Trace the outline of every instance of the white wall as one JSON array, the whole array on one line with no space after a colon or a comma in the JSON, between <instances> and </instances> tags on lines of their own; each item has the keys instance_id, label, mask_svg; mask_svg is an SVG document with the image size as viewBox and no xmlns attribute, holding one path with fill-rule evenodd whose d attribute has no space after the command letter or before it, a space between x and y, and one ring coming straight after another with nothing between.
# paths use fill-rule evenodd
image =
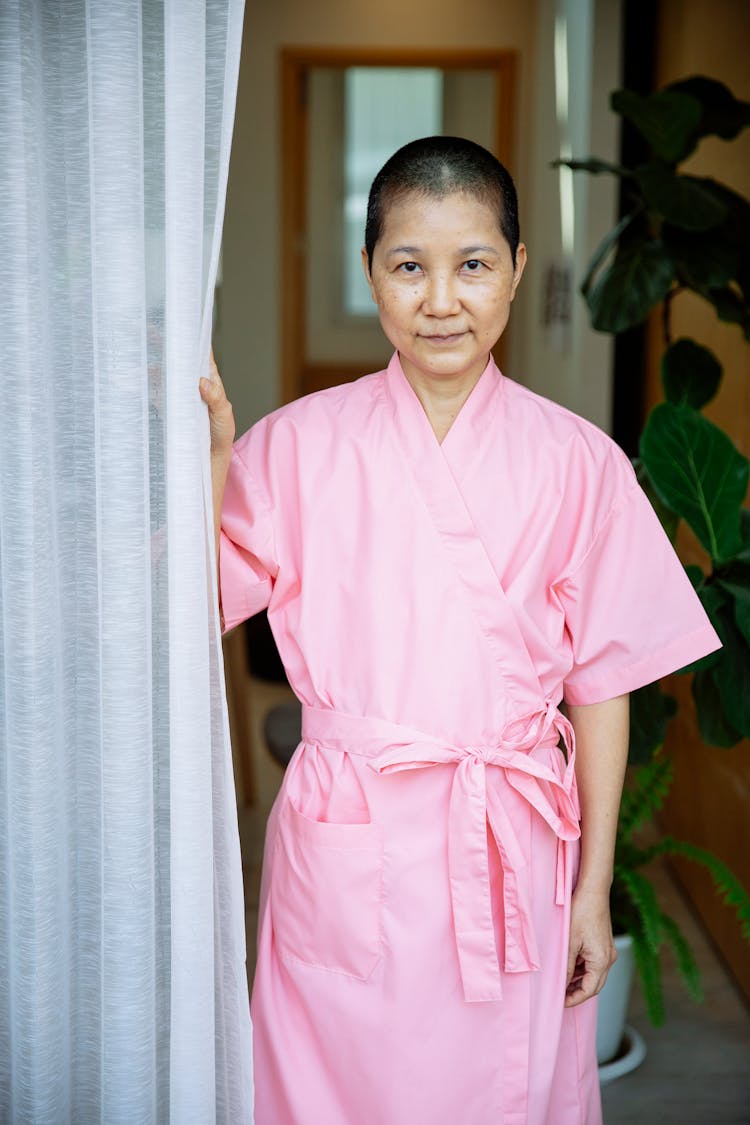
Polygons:
<instances>
[{"instance_id":1,"label":"white wall","mask_svg":"<svg viewBox=\"0 0 750 1125\"><path fill-rule=\"evenodd\" d=\"M530 125L532 150L525 232L529 247L529 262L523 284L526 290L523 312L522 351L523 379L529 386L609 430L611 421L612 369L612 340L590 329L587 308L578 290L592 252L616 220L617 190L615 178L552 169L549 163L558 156L596 156L618 161L619 119L609 111L609 92L621 84L620 32L621 10L620 0L538 0L535 99ZM551 265L569 270L572 283L571 319L568 325L545 327L543 323L545 273ZM567 65L561 75L556 69L567 55ZM558 40L557 59L555 47L556 25ZM567 242L572 227L573 244ZM567 115L563 112L567 93Z\"/></svg>"},{"instance_id":2,"label":"white wall","mask_svg":"<svg viewBox=\"0 0 750 1125\"><path fill-rule=\"evenodd\" d=\"M461 5L452 0L381 0L377 5L339 0L248 0L223 245L223 277L215 336L217 353L241 429L279 404L279 315L282 281L279 275L280 108L278 54L283 45L467 48L512 48L519 52L513 173L520 193L522 235L529 246L530 264L513 308L508 374L606 426L609 420L609 341L589 332L583 300L576 295L569 350L562 355L539 328L543 264L561 258L558 177L548 166L560 150L560 135L555 113L553 52L555 15L566 10L571 28L570 119L574 152L615 155L614 116L606 112L607 92L617 85L620 0L471 0ZM614 205L610 185L578 175L575 181L576 228L581 236L573 260L577 287L589 250L609 227Z\"/></svg>"}]
</instances>

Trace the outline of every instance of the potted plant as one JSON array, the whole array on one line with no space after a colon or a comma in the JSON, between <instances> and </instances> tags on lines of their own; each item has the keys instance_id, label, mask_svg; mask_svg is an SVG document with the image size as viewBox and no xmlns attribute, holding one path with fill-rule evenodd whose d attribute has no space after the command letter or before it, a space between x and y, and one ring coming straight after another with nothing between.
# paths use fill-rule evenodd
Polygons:
<instances>
[{"instance_id":1,"label":"potted plant","mask_svg":"<svg viewBox=\"0 0 750 1125\"><path fill-rule=\"evenodd\" d=\"M728 748L750 734L750 510L743 508L750 466L726 434L700 412L716 393L723 373L717 358L692 338L673 339L671 320L672 303L687 290L711 304L720 320L733 323L750 340L750 201L715 180L686 174L679 166L708 134L731 140L750 124L750 103L738 101L722 83L695 76L647 96L624 90L613 92L610 105L636 129L650 150L649 158L628 168L594 158L557 162L591 174L614 174L621 182L625 213L596 251L581 287L595 330L617 334L643 322L660 305L664 349L661 370L665 400L651 410L641 436L636 471L672 539L683 520L705 550L706 566L687 565L686 571L722 641L723 649L682 670L690 674L700 734L710 744ZM629 934L651 1021L658 1026L664 1018L659 952L670 945L689 993L699 999L701 986L694 957L678 926L661 908L646 868L658 856L681 856L707 867L719 895L735 908L745 937L750 941L750 897L735 875L710 851L659 833L653 821L670 789L673 765L661 748L675 702L655 684L633 694L631 704L630 779L623 798L619 820L612 899L614 928ZM654 842L642 843L638 833L649 824Z\"/></svg>"}]
</instances>

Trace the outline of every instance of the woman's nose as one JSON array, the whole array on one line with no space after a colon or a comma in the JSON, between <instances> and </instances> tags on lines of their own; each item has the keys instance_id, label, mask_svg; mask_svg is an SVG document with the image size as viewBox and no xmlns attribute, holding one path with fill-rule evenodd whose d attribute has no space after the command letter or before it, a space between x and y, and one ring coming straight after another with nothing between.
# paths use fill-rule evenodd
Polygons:
<instances>
[{"instance_id":1,"label":"woman's nose","mask_svg":"<svg viewBox=\"0 0 750 1125\"><path fill-rule=\"evenodd\" d=\"M429 315L438 316L447 316L452 314L456 311L459 304L455 278L452 273L438 273L428 278L424 302L424 309Z\"/></svg>"}]
</instances>

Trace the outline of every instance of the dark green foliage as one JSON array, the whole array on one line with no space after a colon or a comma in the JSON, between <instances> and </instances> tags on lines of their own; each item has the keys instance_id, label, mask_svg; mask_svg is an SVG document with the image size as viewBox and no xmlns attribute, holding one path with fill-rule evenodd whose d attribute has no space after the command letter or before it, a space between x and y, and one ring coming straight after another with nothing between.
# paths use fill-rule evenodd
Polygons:
<instances>
[{"instance_id":1,"label":"dark green foliage","mask_svg":"<svg viewBox=\"0 0 750 1125\"><path fill-rule=\"evenodd\" d=\"M711 290L720 291L738 275L741 265L740 251L735 243L723 238L717 239L714 232L698 233L688 233L665 222L661 230L663 240L674 266L676 283L684 288L690 289L712 301Z\"/></svg>"},{"instance_id":2,"label":"dark green foliage","mask_svg":"<svg viewBox=\"0 0 750 1125\"><path fill-rule=\"evenodd\" d=\"M736 610L737 602L730 590L720 588L718 581L712 589L719 606L710 614L723 646L715 663L708 669L700 673L701 684L705 690L704 677L713 681L723 717L727 725L724 737L733 729L741 737L750 737L750 646L736 624ZM701 708L706 705L701 699L698 703L698 716L701 721ZM706 734L702 725L701 731L705 739Z\"/></svg>"},{"instance_id":3,"label":"dark green foliage","mask_svg":"<svg viewBox=\"0 0 750 1125\"><path fill-rule=\"evenodd\" d=\"M703 740L708 744L724 748L732 747L739 741L741 736L728 720L724 710L720 689L712 669L702 669L695 673L692 685L692 691L695 702L699 728Z\"/></svg>"},{"instance_id":4,"label":"dark green foliage","mask_svg":"<svg viewBox=\"0 0 750 1125\"><path fill-rule=\"evenodd\" d=\"M669 345L662 358L661 368L662 380L667 400L676 405L686 405L698 410L713 398L721 381L722 367L711 351L688 338L682 338Z\"/></svg>"},{"instance_id":5,"label":"dark green foliage","mask_svg":"<svg viewBox=\"0 0 750 1125\"><path fill-rule=\"evenodd\" d=\"M700 76L693 77L673 83L668 89L674 93L689 95L700 102L702 110L701 118L693 137L693 148L702 137L714 134L726 140L734 139L742 129L750 124L750 104L735 99L727 87L719 81Z\"/></svg>"},{"instance_id":6,"label":"dark green foliage","mask_svg":"<svg viewBox=\"0 0 750 1125\"><path fill-rule=\"evenodd\" d=\"M721 385L722 369L710 350L689 339L671 339L671 302L688 289L709 303L720 320L736 325L750 341L750 202L716 180L688 175L678 168L704 137L713 134L729 141L750 124L750 103L738 101L722 83L696 75L648 96L617 90L610 100L614 111L629 119L651 148L651 159L631 169L593 158L563 162L576 171L617 176L622 182L627 214L601 241L581 287L595 329L617 334L641 323L661 303L664 346L662 378L667 401L655 407L646 422L635 467L639 480L673 542L680 520L688 525L709 556L708 570L692 565L685 570L724 646L681 670L693 673L692 688L701 736L707 743L728 748L750 734L750 511L743 508L750 466L725 433L699 413ZM611 903L615 930L632 934L634 953L652 1022L659 1025L665 1019L659 954L669 946L690 995L700 999L700 983L694 958L676 923L661 908L646 868L658 856L681 857L701 865L710 873L718 896L736 911L745 937L750 942L750 897L736 876L708 850L664 835L649 847L639 844L636 833L660 811L672 781L672 763L660 750L675 703L654 684L632 694L630 761L635 768L633 782L623 795L619 819Z\"/></svg>"},{"instance_id":7,"label":"dark green foliage","mask_svg":"<svg viewBox=\"0 0 750 1125\"><path fill-rule=\"evenodd\" d=\"M679 524L679 516L661 501L640 458L633 458L633 465L639 484L647 496L671 542L674 544Z\"/></svg>"},{"instance_id":8,"label":"dark green foliage","mask_svg":"<svg viewBox=\"0 0 750 1125\"><path fill-rule=\"evenodd\" d=\"M643 321L655 304L685 287L712 303L720 319L737 324L750 339L750 202L713 179L693 176L680 171L677 165L693 152L700 139L712 133L729 139L750 124L750 104L736 100L725 85L697 76L648 97L625 90L612 94L612 109L629 119L650 145L653 158L631 169L592 157L561 162L575 171L615 175L625 182L630 203L625 223L629 229L609 232L593 259L591 269L582 288L590 309L594 329L617 334Z\"/></svg>"},{"instance_id":9,"label":"dark green foliage","mask_svg":"<svg viewBox=\"0 0 750 1125\"><path fill-rule=\"evenodd\" d=\"M668 720L676 714L677 706L673 697L661 691L658 683L652 683L630 694L630 725L629 764L634 765L643 765L650 761L654 746L662 744L665 737Z\"/></svg>"},{"instance_id":10,"label":"dark green foliage","mask_svg":"<svg viewBox=\"0 0 750 1125\"><path fill-rule=\"evenodd\" d=\"M718 579L718 585L733 601L734 617L735 623L746 642L750 643L750 578L743 574L739 581L732 581L728 579ZM739 578L739 567L737 571Z\"/></svg>"},{"instance_id":11,"label":"dark green foliage","mask_svg":"<svg viewBox=\"0 0 750 1125\"><path fill-rule=\"evenodd\" d=\"M696 75L648 96L617 90L610 101L614 110L629 119L651 147L652 159L631 168L592 158L567 162L572 169L616 176L624 182L629 203L625 217L602 240L581 287L596 329L616 334L644 321L655 307L664 302L664 352L662 377L667 401L653 408L642 434L637 474L669 536L674 540L679 520L685 520L711 558L711 569L695 583L708 614L724 644L723 650L683 669L697 674L693 690L702 736L715 745L730 746L750 733L750 513L743 508L750 466L725 433L702 416L700 409L715 396L722 376L720 364L708 349L689 339L671 340L670 303L686 289L709 301L720 319L737 325L750 340L750 201L719 182L682 173L678 166L708 134L731 139L750 124L750 104L736 99L722 83ZM642 761L647 753L643 740L654 735L663 719L661 699L653 694L636 702L632 759Z\"/></svg>"},{"instance_id":12,"label":"dark green foliage","mask_svg":"<svg viewBox=\"0 0 750 1125\"><path fill-rule=\"evenodd\" d=\"M726 217L727 209L720 197L713 190L713 181L676 173L672 166L655 162L636 169L635 177L650 210L660 214L665 222L687 231L708 231L718 226Z\"/></svg>"},{"instance_id":13,"label":"dark green foliage","mask_svg":"<svg viewBox=\"0 0 750 1125\"><path fill-rule=\"evenodd\" d=\"M615 91L611 96L611 106L614 111L628 119L648 142L656 156L667 162L676 163L686 157L694 146L693 139L701 121L702 109L700 101L685 91L679 92L668 90L646 96L625 90Z\"/></svg>"},{"instance_id":14,"label":"dark green foliage","mask_svg":"<svg viewBox=\"0 0 750 1125\"><path fill-rule=\"evenodd\" d=\"M640 452L642 462L655 489L664 504L686 520L712 558L718 562L731 560L741 548L740 512L747 488L749 463L736 449L727 435L690 406L661 403L652 410L641 437Z\"/></svg>"},{"instance_id":15,"label":"dark green foliage","mask_svg":"<svg viewBox=\"0 0 750 1125\"><path fill-rule=\"evenodd\" d=\"M645 319L651 309L664 299L672 286L674 269L661 240L649 240L640 238L629 243L622 242L613 263L592 283L587 296L593 327L599 331L617 333Z\"/></svg>"},{"instance_id":16,"label":"dark green foliage","mask_svg":"<svg viewBox=\"0 0 750 1125\"><path fill-rule=\"evenodd\" d=\"M618 844L625 849L633 833L654 816L662 807L673 781L673 766L671 760L661 753L654 753L653 747L651 759L636 771L634 784L626 788L623 793L618 824Z\"/></svg>"},{"instance_id":17,"label":"dark green foliage","mask_svg":"<svg viewBox=\"0 0 750 1125\"><path fill-rule=\"evenodd\" d=\"M636 842L637 831L661 808L672 782L673 768L670 759L657 751L647 763L635 771L632 782L623 795L616 845L614 877L611 898L614 932L628 932L633 938L635 960L641 979L650 1020L658 1027L665 1020L660 960L661 951L666 946L671 950L688 993L698 1001L702 996L698 967L685 938L674 919L661 909L654 887L644 870L656 859L663 857L682 857L700 865L710 874L718 896L735 911L745 937L750 941L750 895L729 868L708 850L667 835L650 846Z\"/></svg>"}]
</instances>

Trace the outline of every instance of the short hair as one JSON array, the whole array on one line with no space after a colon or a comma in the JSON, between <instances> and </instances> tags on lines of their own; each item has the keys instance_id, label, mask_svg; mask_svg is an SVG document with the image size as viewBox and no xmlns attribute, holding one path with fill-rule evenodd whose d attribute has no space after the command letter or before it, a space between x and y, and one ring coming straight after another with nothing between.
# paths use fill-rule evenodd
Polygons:
<instances>
[{"instance_id":1,"label":"short hair","mask_svg":"<svg viewBox=\"0 0 750 1125\"><path fill-rule=\"evenodd\" d=\"M370 268L375 247L383 232L385 210L397 199L413 192L439 198L458 192L473 195L497 210L499 227L509 246L514 267L520 237L516 188L508 171L493 154L478 144L464 138L448 136L432 136L411 141L395 152L375 176L369 193L365 234L365 247Z\"/></svg>"}]
</instances>

